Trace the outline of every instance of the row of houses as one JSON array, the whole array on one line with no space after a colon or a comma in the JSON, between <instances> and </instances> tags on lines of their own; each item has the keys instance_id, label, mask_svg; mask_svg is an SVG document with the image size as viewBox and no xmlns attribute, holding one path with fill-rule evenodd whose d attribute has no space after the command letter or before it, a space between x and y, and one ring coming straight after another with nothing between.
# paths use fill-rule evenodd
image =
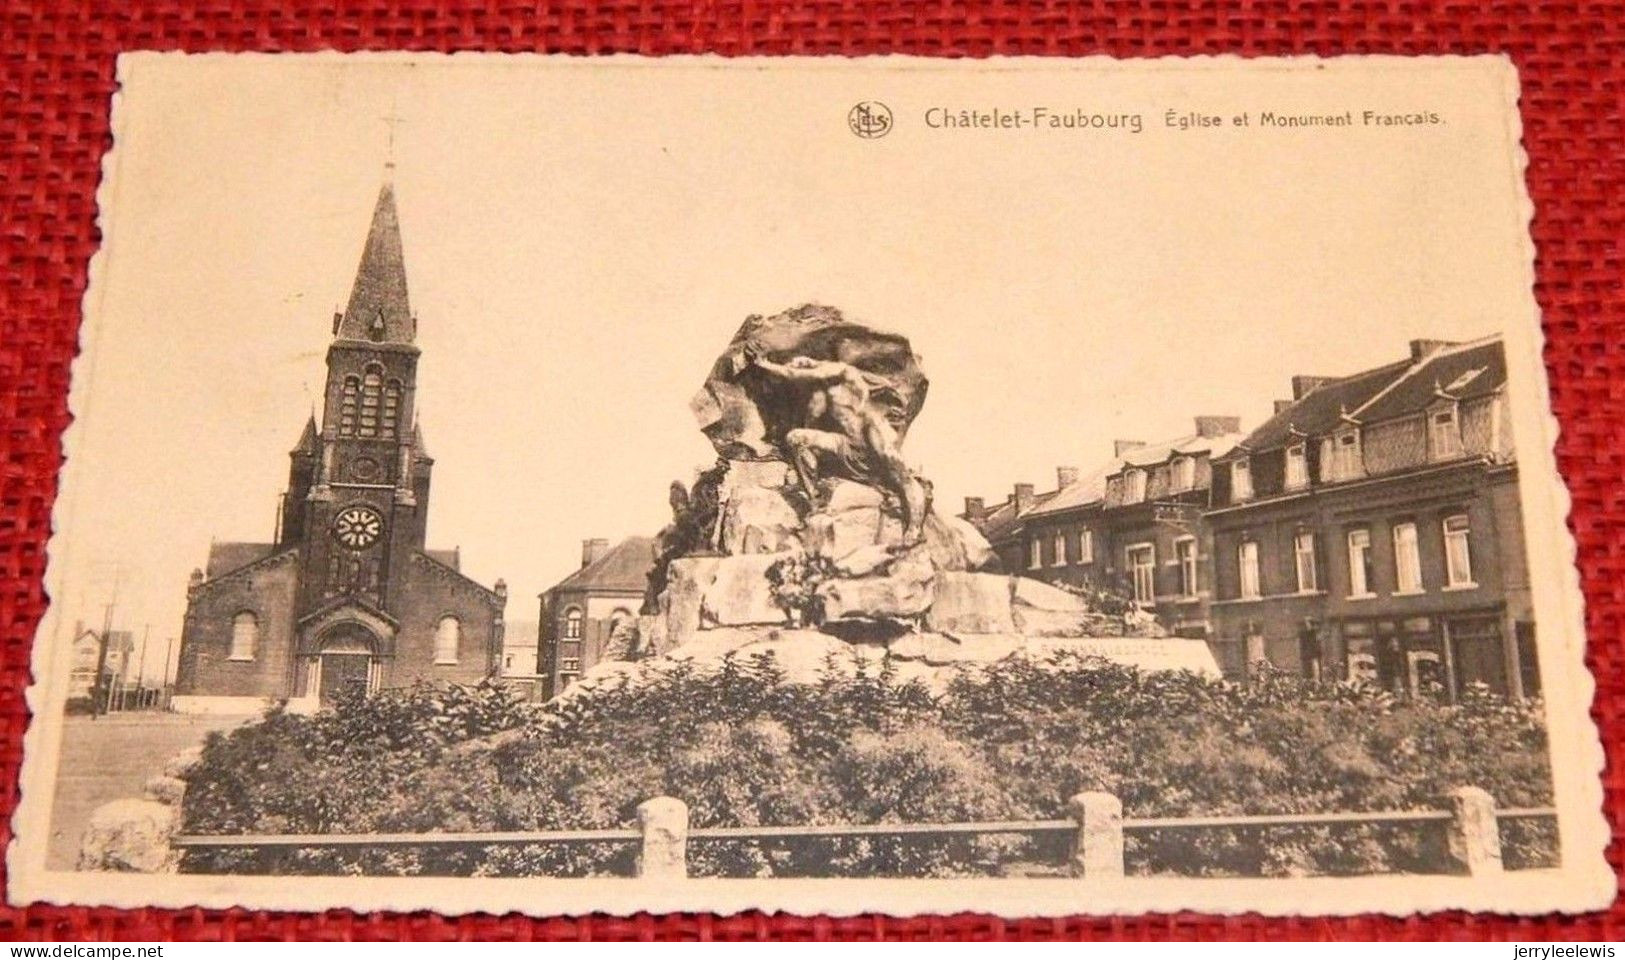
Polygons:
<instances>
[{"instance_id":1,"label":"row of houses","mask_svg":"<svg viewBox=\"0 0 1625 960\"><path fill-rule=\"evenodd\" d=\"M1277 400L1271 418L1244 433L1238 417L1196 416L1191 434L1158 443L1118 441L1109 460L1090 473L1062 466L1052 491L1017 482L1002 503L967 497L963 517L983 530L1008 569L1048 581L1094 586L1128 595L1180 636L1207 640L1226 674L1240 678L1264 665L1313 677L1365 680L1403 694L1432 692L1454 699L1475 682L1518 697L1539 694L1535 636L1501 339L1495 337L1464 343L1418 340L1395 362L1345 376L1294 376L1289 399Z\"/></svg>"},{"instance_id":2,"label":"row of houses","mask_svg":"<svg viewBox=\"0 0 1625 960\"><path fill-rule=\"evenodd\" d=\"M1411 341L1408 354L1380 367L1343 376L1296 376L1268 420L1247 432L1237 416L1196 416L1190 433L1158 442L1116 441L1110 457L1090 471L1058 467L1053 490L1018 482L1000 503L967 496L963 516L988 537L1005 570L1051 582L1107 590L1131 598L1180 637L1205 639L1228 676L1242 678L1265 666L1318 678L1363 680L1402 694L1426 693L1456 699L1474 682L1517 697L1539 694L1534 627L1501 341L1494 337L1470 342ZM579 569L541 596L536 669L544 697L560 691L603 656L621 624L634 619L655 552L652 539L636 536L617 543L585 540Z\"/></svg>"}]
</instances>

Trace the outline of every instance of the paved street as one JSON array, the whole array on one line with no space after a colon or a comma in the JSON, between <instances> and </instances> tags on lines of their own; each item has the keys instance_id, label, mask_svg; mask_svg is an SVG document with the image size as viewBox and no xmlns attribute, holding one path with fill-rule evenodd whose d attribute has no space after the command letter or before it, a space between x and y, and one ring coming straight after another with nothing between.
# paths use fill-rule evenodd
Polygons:
<instances>
[{"instance_id":1,"label":"paved street","mask_svg":"<svg viewBox=\"0 0 1625 960\"><path fill-rule=\"evenodd\" d=\"M244 717L204 717L152 712L116 714L92 720L81 716L68 718L62 739L61 756L47 854L47 869L74 869L80 838L92 812L101 804L115 799L140 796L143 783L160 770L169 757L191 745L201 743L209 731L231 728L245 721Z\"/></svg>"}]
</instances>

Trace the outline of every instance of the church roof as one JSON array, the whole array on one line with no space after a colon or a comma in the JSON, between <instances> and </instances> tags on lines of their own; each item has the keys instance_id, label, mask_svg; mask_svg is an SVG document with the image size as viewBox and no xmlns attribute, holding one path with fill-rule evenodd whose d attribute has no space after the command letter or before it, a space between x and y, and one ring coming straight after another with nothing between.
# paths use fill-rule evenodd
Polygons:
<instances>
[{"instance_id":1,"label":"church roof","mask_svg":"<svg viewBox=\"0 0 1625 960\"><path fill-rule=\"evenodd\" d=\"M424 549L423 553L435 561L456 571L460 571L460 550L455 548L450 550L440 549Z\"/></svg>"},{"instance_id":2,"label":"church roof","mask_svg":"<svg viewBox=\"0 0 1625 960\"><path fill-rule=\"evenodd\" d=\"M418 459L433 460L426 448L420 422L415 415L414 418L412 436L412 452Z\"/></svg>"},{"instance_id":3,"label":"church roof","mask_svg":"<svg viewBox=\"0 0 1625 960\"><path fill-rule=\"evenodd\" d=\"M415 339L415 325L409 303L400 230L392 184L385 182L378 195L369 230L348 303L335 332L339 339L364 340L409 344Z\"/></svg>"},{"instance_id":4,"label":"church roof","mask_svg":"<svg viewBox=\"0 0 1625 960\"><path fill-rule=\"evenodd\" d=\"M211 580L269 556L277 550L277 545L269 543L235 542L212 542L205 572L207 578Z\"/></svg>"},{"instance_id":5,"label":"church roof","mask_svg":"<svg viewBox=\"0 0 1625 960\"><path fill-rule=\"evenodd\" d=\"M615 592L642 592L647 584L647 575L653 566L655 557L654 539L649 537L630 537L623 540L597 560L579 569L555 585L551 590L571 590Z\"/></svg>"},{"instance_id":6,"label":"church roof","mask_svg":"<svg viewBox=\"0 0 1625 960\"><path fill-rule=\"evenodd\" d=\"M319 445L316 421L313 413L307 420L296 446L291 452L296 455L313 455L318 452Z\"/></svg>"}]
</instances>

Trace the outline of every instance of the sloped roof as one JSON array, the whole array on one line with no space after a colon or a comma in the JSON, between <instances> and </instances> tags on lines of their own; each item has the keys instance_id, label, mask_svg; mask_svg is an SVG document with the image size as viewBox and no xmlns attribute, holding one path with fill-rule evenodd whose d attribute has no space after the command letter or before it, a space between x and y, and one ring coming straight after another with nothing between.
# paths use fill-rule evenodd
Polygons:
<instances>
[{"instance_id":1,"label":"sloped roof","mask_svg":"<svg viewBox=\"0 0 1625 960\"><path fill-rule=\"evenodd\" d=\"M112 630L107 633L109 653L116 653L127 654L133 652L135 645L133 637L133 631L125 630ZM73 640L75 645L85 642L100 644L100 633L93 629L85 628Z\"/></svg>"},{"instance_id":2,"label":"sloped roof","mask_svg":"<svg viewBox=\"0 0 1625 960\"><path fill-rule=\"evenodd\" d=\"M649 537L628 537L617 544L597 560L567 576L549 590L568 590L642 592L647 584L647 575L653 566L655 556L654 539Z\"/></svg>"},{"instance_id":3,"label":"sloped roof","mask_svg":"<svg viewBox=\"0 0 1625 960\"><path fill-rule=\"evenodd\" d=\"M1340 424L1345 413L1352 413L1370 401L1409 369L1411 362L1407 359L1320 384L1283 410L1275 414L1239 442L1249 452L1259 452L1285 445L1295 433L1313 436L1329 433Z\"/></svg>"},{"instance_id":4,"label":"sloped roof","mask_svg":"<svg viewBox=\"0 0 1625 960\"><path fill-rule=\"evenodd\" d=\"M1059 490L1033 494L1033 505L1024 513L1018 514L1012 497L990 509L979 526L984 537L990 541L995 541L1015 528L1023 517L1031 515L1057 495Z\"/></svg>"},{"instance_id":5,"label":"sloped roof","mask_svg":"<svg viewBox=\"0 0 1625 960\"><path fill-rule=\"evenodd\" d=\"M336 332L340 339L373 340L395 343L412 343L415 337L408 296L401 236L392 184L386 182L380 190L348 303Z\"/></svg>"},{"instance_id":6,"label":"sloped roof","mask_svg":"<svg viewBox=\"0 0 1625 960\"><path fill-rule=\"evenodd\" d=\"M505 600L506 593L485 585L461 572L459 562L460 550L435 550L419 549L414 554L415 559L442 568L458 581L479 591L500 609ZM498 588L504 583L499 578Z\"/></svg>"},{"instance_id":7,"label":"sloped roof","mask_svg":"<svg viewBox=\"0 0 1625 960\"><path fill-rule=\"evenodd\" d=\"M211 543L205 573L207 578L211 580L241 568L269 556L277 550L276 544L269 543L236 542L227 541Z\"/></svg>"},{"instance_id":8,"label":"sloped roof","mask_svg":"<svg viewBox=\"0 0 1625 960\"><path fill-rule=\"evenodd\" d=\"M1442 391L1454 399L1463 400L1484 396L1499 390L1506 381L1505 355L1501 337L1497 336L1440 351L1424 361L1355 413L1363 423L1373 423L1423 412Z\"/></svg>"},{"instance_id":9,"label":"sloped roof","mask_svg":"<svg viewBox=\"0 0 1625 960\"><path fill-rule=\"evenodd\" d=\"M1177 454L1192 455L1206 452L1212 457L1218 457L1230 451L1243 436L1240 432L1209 437L1195 434L1131 449L1101 465L1098 469L1056 492L1045 504L1030 511L1028 515L1051 515L1090 504L1103 499L1108 478L1127 466L1147 467L1165 462Z\"/></svg>"},{"instance_id":10,"label":"sloped roof","mask_svg":"<svg viewBox=\"0 0 1625 960\"><path fill-rule=\"evenodd\" d=\"M505 649L533 649L538 645L539 631L539 621L533 620L506 620L505 625L503 644Z\"/></svg>"},{"instance_id":11,"label":"sloped roof","mask_svg":"<svg viewBox=\"0 0 1625 960\"><path fill-rule=\"evenodd\" d=\"M307 421L295 446L291 453L298 454L311 455L318 452L318 440L317 427L314 414L311 414Z\"/></svg>"},{"instance_id":12,"label":"sloped roof","mask_svg":"<svg viewBox=\"0 0 1625 960\"><path fill-rule=\"evenodd\" d=\"M1228 452L1245 434L1235 433L1208 437L1197 434L1191 434L1172 440L1135 448L1127 451L1110 465L1106 473L1107 477L1122 466L1152 466L1165 462L1177 454L1196 454L1205 452L1216 457Z\"/></svg>"},{"instance_id":13,"label":"sloped roof","mask_svg":"<svg viewBox=\"0 0 1625 960\"><path fill-rule=\"evenodd\" d=\"M1104 495L1107 477L1116 469L1117 461L1113 460L1109 465L1087 475L1081 476L1079 480L1062 488L1047 496L1044 503L1029 511L1028 515L1048 515L1083 506L1101 500Z\"/></svg>"}]
</instances>

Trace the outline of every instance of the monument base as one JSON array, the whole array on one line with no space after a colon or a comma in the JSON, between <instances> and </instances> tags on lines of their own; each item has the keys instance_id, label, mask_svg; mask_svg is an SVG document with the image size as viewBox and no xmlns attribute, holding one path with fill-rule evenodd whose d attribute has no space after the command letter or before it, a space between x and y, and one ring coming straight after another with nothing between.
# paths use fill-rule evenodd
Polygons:
<instances>
[{"instance_id":1,"label":"monument base","mask_svg":"<svg viewBox=\"0 0 1625 960\"><path fill-rule=\"evenodd\" d=\"M702 668L717 667L731 657L737 663L748 663L752 658L770 656L787 683L817 684L832 670L850 676L862 671L874 674L888 661L899 684L918 680L934 693L942 693L955 677L1008 659L1025 658L1044 665L1057 653L1066 658L1088 658L1150 672L1185 671L1216 679L1221 676L1218 664L1205 641L1173 638L1127 637L1038 637L1019 634L910 632L884 640L847 640L815 629L750 625L697 630L688 642L652 659L634 662L614 661L597 664L559 696L566 699L605 687L637 682L638 677L682 661Z\"/></svg>"}]
</instances>

